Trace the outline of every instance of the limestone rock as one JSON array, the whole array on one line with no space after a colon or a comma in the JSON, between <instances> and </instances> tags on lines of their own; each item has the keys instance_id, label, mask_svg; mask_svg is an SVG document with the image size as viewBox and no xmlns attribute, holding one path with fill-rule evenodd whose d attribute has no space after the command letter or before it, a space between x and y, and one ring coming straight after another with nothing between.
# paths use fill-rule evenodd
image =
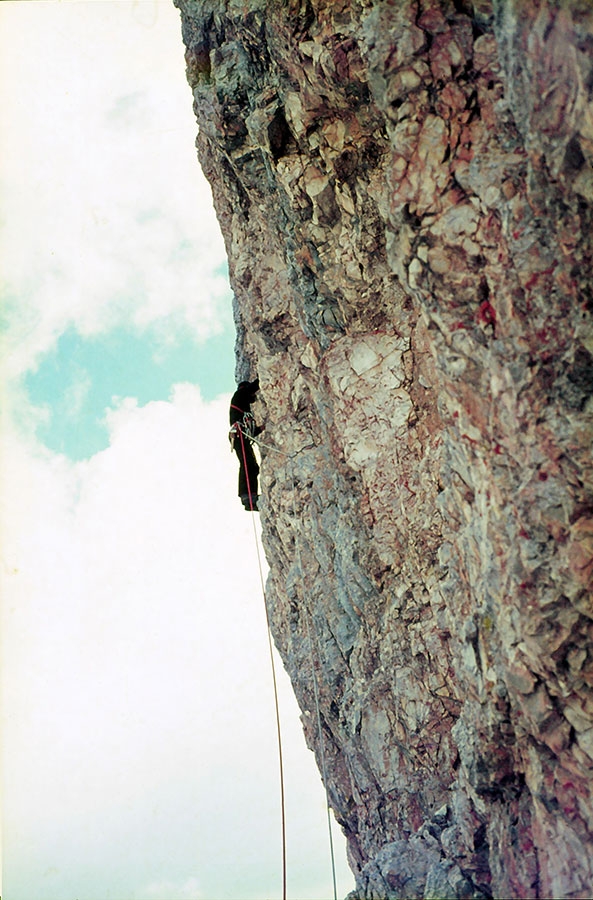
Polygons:
<instances>
[{"instance_id":1,"label":"limestone rock","mask_svg":"<svg viewBox=\"0 0 593 900\"><path fill-rule=\"evenodd\" d=\"M593 8L589 0L333 0L175 0L182 16L188 75L199 125L197 144L225 238L236 305L239 377L259 374L268 445L263 457L261 515L270 575L266 592L273 632L303 712L305 736L320 760L311 678L318 676L330 800L348 840L357 898L420 897L589 897L593 892L593 602L592 394Z\"/></svg>"}]
</instances>

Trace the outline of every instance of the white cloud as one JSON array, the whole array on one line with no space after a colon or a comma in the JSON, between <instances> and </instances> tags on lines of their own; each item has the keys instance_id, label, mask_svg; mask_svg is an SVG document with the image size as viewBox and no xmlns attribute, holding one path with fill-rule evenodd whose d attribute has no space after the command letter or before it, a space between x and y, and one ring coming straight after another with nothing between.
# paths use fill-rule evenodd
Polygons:
<instances>
[{"instance_id":1,"label":"white cloud","mask_svg":"<svg viewBox=\"0 0 593 900\"><path fill-rule=\"evenodd\" d=\"M278 896L280 880L278 766L265 619L251 520L236 498L236 460L227 443L227 396L206 405L194 385L177 385L170 402L122 403L110 413L111 447L83 463L73 464L10 432L6 445L4 499L5 644L6 889L15 900L60 900L68 874L79 900L126 896L149 900L141 891L162 883L177 885L180 894L166 894L167 900L182 900L199 885L207 898L236 898L238 884L246 897ZM304 867L316 886L328 874L322 803L312 757L305 748L292 695L278 662L282 687L291 862L297 883ZM320 851L316 864L301 842L313 832ZM33 860L26 849L35 845Z\"/></svg>"},{"instance_id":2,"label":"white cloud","mask_svg":"<svg viewBox=\"0 0 593 900\"><path fill-rule=\"evenodd\" d=\"M197 128L192 111L191 91L185 81L183 52L178 14L168 1L148 4L70 2L1 4L2 32L0 129L3 223L0 238L5 293L19 300L8 312L10 318L8 375L17 375L32 364L71 322L84 334L134 321L140 328L170 315L203 338L219 328L221 300L229 294L226 279L216 273L226 256L212 206L210 190L199 170L194 144Z\"/></svg>"},{"instance_id":3,"label":"white cloud","mask_svg":"<svg viewBox=\"0 0 593 900\"><path fill-rule=\"evenodd\" d=\"M84 370L77 370L76 379L65 391L62 406L69 418L74 419L79 416L83 409L92 385L90 377Z\"/></svg>"},{"instance_id":4,"label":"white cloud","mask_svg":"<svg viewBox=\"0 0 593 900\"><path fill-rule=\"evenodd\" d=\"M200 891L198 879L191 877L188 879L180 882L166 881L159 881L155 883L151 883L141 890L137 900L163 900L163 898L175 897L179 900L200 900L203 896Z\"/></svg>"}]
</instances>

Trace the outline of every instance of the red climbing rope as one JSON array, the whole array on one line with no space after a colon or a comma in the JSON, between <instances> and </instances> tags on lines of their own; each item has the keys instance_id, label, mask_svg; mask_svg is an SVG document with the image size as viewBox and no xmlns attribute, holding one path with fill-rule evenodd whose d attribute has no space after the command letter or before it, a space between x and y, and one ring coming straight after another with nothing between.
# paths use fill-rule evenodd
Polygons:
<instances>
[{"instance_id":1,"label":"red climbing rope","mask_svg":"<svg viewBox=\"0 0 593 900\"><path fill-rule=\"evenodd\" d=\"M237 429L241 445L245 474L248 491L250 510L254 513L254 506L251 489L247 460L247 456L245 446L245 436L243 431L240 427Z\"/></svg>"}]
</instances>

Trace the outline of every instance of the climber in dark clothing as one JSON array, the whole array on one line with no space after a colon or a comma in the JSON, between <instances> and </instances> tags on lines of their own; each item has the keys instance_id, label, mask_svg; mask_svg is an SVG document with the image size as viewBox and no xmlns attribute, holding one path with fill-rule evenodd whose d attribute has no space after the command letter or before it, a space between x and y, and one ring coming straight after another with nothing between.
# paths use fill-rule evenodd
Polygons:
<instances>
[{"instance_id":1,"label":"climber in dark clothing","mask_svg":"<svg viewBox=\"0 0 593 900\"><path fill-rule=\"evenodd\" d=\"M247 381L241 382L231 399L229 414L231 429L229 436L234 450L239 460L239 470L238 493L244 507L248 511L257 511L259 466L252 447L250 439L260 434L265 429L256 425L251 409L251 404L256 401L259 388L259 378L251 382Z\"/></svg>"}]
</instances>

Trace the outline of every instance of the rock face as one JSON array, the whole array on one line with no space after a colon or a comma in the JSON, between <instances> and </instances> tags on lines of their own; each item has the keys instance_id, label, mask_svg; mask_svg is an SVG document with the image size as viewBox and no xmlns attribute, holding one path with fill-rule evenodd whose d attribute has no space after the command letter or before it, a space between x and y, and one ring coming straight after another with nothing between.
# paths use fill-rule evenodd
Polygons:
<instances>
[{"instance_id":1,"label":"rock face","mask_svg":"<svg viewBox=\"0 0 593 900\"><path fill-rule=\"evenodd\" d=\"M302 710L305 735L320 761L312 672L318 681L329 796L348 843L358 898L587 897L593 895L593 496L592 492L593 296L593 5L581 0L174 0L181 11L188 72L199 126L198 157L210 182L227 248L238 323L238 375L260 377L264 434L261 515L269 565L268 602L273 632Z\"/></svg>"}]
</instances>

